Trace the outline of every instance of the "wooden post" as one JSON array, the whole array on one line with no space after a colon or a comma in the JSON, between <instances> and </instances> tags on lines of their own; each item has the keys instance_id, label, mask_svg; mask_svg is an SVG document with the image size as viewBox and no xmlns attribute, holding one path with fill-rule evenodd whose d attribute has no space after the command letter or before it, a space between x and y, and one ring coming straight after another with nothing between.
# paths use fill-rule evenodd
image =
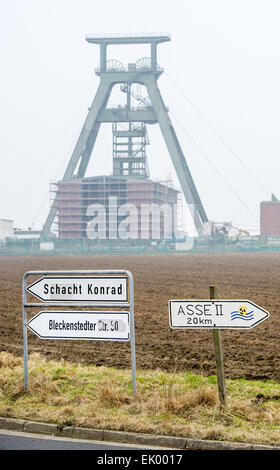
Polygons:
<instances>
[{"instance_id":1,"label":"wooden post","mask_svg":"<svg viewBox=\"0 0 280 470\"><path fill-rule=\"evenodd\" d=\"M224 372L223 355L221 338L221 334L219 329L213 329L213 337L215 350L215 354L217 367L217 371L218 387L220 403L224 406L227 406L226 392L225 377ZM210 287L210 299L217 299L217 291L216 286L212 285Z\"/></svg>"}]
</instances>

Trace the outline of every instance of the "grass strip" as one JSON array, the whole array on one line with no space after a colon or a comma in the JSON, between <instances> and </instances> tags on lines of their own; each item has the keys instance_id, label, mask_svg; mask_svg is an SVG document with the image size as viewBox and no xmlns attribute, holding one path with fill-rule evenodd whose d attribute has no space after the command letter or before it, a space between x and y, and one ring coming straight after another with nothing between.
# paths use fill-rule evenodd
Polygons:
<instances>
[{"instance_id":1,"label":"grass strip","mask_svg":"<svg viewBox=\"0 0 280 470\"><path fill-rule=\"evenodd\" d=\"M50 361L36 353L29 356L29 392L24 391L23 374L23 359L3 351L0 355L0 416L14 418L53 423L63 426L74 426L132 432L147 433L196 439L207 439L280 446L280 384L274 381L258 381L239 379L226 381L228 405L226 409L219 405L216 376L207 377L189 372L179 372L169 373L161 370L137 371L137 394L132 394L131 371L62 361Z\"/></svg>"}]
</instances>

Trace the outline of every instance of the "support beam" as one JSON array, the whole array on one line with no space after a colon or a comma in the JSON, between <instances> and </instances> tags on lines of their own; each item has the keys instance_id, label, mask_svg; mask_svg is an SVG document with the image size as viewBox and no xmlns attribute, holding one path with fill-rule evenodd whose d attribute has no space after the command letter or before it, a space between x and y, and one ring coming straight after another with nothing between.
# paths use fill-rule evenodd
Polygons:
<instances>
[{"instance_id":1,"label":"support beam","mask_svg":"<svg viewBox=\"0 0 280 470\"><path fill-rule=\"evenodd\" d=\"M100 71L102 72L106 72L107 53L107 45L106 43L102 43L101 45L100 43Z\"/></svg>"},{"instance_id":2,"label":"support beam","mask_svg":"<svg viewBox=\"0 0 280 470\"><path fill-rule=\"evenodd\" d=\"M80 135L77 142L70 160L65 173L63 179L64 180L72 179L75 169L85 147L88 139L97 121L98 116L102 108L106 106L108 100L111 92L111 86L110 82L101 81L91 107L90 108L86 119Z\"/></svg>"},{"instance_id":3,"label":"support beam","mask_svg":"<svg viewBox=\"0 0 280 470\"><path fill-rule=\"evenodd\" d=\"M151 45L151 69L154 71L156 71L157 67L157 44L156 42L152 42Z\"/></svg>"},{"instance_id":4,"label":"support beam","mask_svg":"<svg viewBox=\"0 0 280 470\"><path fill-rule=\"evenodd\" d=\"M187 164L182 150L178 140L174 129L168 114L158 87L156 80L154 78L144 85L146 85L157 120L159 124L169 152L171 158L187 203L192 208L193 206L193 217L195 226L199 236L202 234L203 223L208 221L207 217L198 193L191 174Z\"/></svg>"},{"instance_id":5,"label":"support beam","mask_svg":"<svg viewBox=\"0 0 280 470\"><path fill-rule=\"evenodd\" d=\"M70 180L72 179L78 163L84 151L85 152L82 158L79 170L80 175L84 176L90 155L87 150L92 149L100 124L97 123L97 119L101 109L105 108L111 92L112 84L108 81L100 81L100 83L91 107L90 108L80 135L77 142L63 177L63 181ZM47 238L57 212L57 198L55 198L44 225L42 233L42 238ZM89 141L92 135L93 142Z\"/></svg>"},{"instance_id":6,"label":"support beam","mask_svg":"<svg viewBox=\"0 0 280 470\"><path fill-rule=\"evenodd\" d=\"M78 178L82 178L85 175L90 158L100 127L100 122L96 122L90 135L88 139L83 153L80 161L79 168L77 174Z\"/></svg>"}]
</instances>

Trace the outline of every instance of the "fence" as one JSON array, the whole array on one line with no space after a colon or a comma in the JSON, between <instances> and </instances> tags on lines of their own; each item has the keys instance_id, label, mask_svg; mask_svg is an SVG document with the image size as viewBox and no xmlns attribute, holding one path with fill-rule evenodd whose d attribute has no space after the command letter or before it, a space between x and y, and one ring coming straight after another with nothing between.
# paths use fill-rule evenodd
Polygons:
<instances>
[{"instance_id":1,"label":"fence","mask_svg":"<svg viewBox=\"0 0 280 470\"><path fill-rule=\"evenodd\" d=\"M224 240L220 241L207 239L208 240L199 240L195 239L194 243L190 243L189 249L184 249L184 245L177 242L168 241L157 243L146 242L142 240L129 241L125 240L90 240L85 238L81 239L53 239L42 242L38 239L27 239L7 240L6 244L0 245L0 255L11 255L15 256L28 255L43 255L76 254L84 255L95 254L132 254L181 253L223 253L246 252L280 252L280 237L278 238L249 238L245 240L238 239L234 241Z\"/></svg>"}]
</instances>

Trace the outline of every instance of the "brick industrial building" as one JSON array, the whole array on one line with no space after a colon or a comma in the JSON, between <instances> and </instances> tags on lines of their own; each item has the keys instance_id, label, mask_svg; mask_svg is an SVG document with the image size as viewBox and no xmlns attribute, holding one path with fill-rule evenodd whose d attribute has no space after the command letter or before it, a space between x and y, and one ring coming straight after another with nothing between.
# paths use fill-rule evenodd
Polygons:
<instances>
[{"instance_id":1,"label":"brick industrial building","mask_svg":"<svg viewBox=\"0 0 280 470\"><path fill-rule=\"evenodd\" d=\"M106 211L106 238L110 238L110 234L115 233L115 238L118 238L118 233L113 231L113 224L115 229L126 217L125 212L120 213L120 208L132 207L137 210L137 214L130 216L130 220L134 226L134 238L154 239L153 223L158 224L157 240L165 238L166 221L163 217L168 217L168 222L172 228L171 238L175 236L174 231L177 227L176 223L177 217L177 199L179 191L169 185L148 179L119 176L97 176L67 181L60 181L53 185L53 202L57 207L56 228L59 238L88 238L88 225L94 214L88 208L101 206ZM149 211L153 205L159 208L167 206L169 211L166 215L162 209L159 213L149 213L149 223L144 225L140 223L146 215L144 210ZM113 202L113 216L108 214ZM117 217L114 219L114 212Z\"/></svg>"},{"instance_id":2,"label":"brick industrial building","mask_svg":"<svg viewBox=\"0 0 280 470\"><path fill-rule=\"evenodd\" d=\"M280 201L272 194L272 201L265 201L261 202L260 207L260 232L262 236L280 236Z\"/></svg>"}]
</instances>

